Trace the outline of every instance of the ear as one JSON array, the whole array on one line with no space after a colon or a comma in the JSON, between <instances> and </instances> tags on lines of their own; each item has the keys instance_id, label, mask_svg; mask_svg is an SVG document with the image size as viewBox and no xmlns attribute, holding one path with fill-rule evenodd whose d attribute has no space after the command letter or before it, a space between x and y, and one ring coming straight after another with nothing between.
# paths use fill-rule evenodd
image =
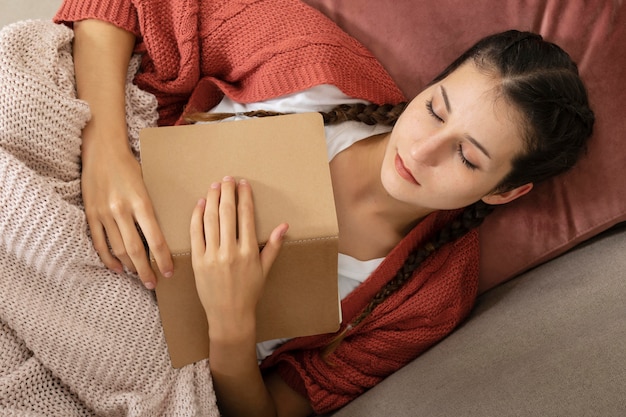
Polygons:
<instances>
[{"instance_id":1,"label":"ear","mask_svg":"<svg viewBox=\"0 0 626 417\"><path fill-rule=\"evenodd\" d=\"M493 205L498 205L507 203L516 199L526 194L531 191L533 187L533 183L528 183L506 192L489 194L482 198L482 201L488 204Z\"/></svg>"}]
</instances>

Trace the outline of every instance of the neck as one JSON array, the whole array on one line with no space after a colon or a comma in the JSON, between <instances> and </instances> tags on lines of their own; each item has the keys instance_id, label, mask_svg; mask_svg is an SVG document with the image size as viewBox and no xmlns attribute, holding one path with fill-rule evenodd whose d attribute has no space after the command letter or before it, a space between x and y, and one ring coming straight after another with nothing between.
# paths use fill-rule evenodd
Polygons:
<instances>
[{"instance_id":1,"label":"neck","mask_svg":"<svg viewBox=\"0 0 626 417\"><path fill-rule=\"evenodd\" d=\"M432 211L401 202L389 196L382 184L380 175L382 163L389 136L389 134L375 136L358 142L335 157L331 163L340 230L345 239L345 244L353 247L353 240L365 241L363 234L368 234L369 247L379 246L371 252L384 256L424 217ZM358 166L358 172L354 171Z\"/></svg>"}]
</instances>

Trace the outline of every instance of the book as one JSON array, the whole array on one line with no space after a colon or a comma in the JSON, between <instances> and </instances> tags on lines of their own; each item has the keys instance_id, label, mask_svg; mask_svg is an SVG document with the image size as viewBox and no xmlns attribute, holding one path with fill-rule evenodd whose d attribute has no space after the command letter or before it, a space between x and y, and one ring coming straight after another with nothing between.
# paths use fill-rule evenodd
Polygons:
<instances>
[{"instance_id":1,"label":"book","mask_svg":"<svg viewBox=\"0 0 626 417\"><path fill-rule=\"evenodd\" d=\"M190 222L193 210L199 199L205 197L211 184L228 175L249 180L253 191L257 237L261 248L275 226L283 222L290 224L280 253L271 270L257 309L257 341L312 335L337 331L342 320L337 281L338 229L322 117L315 112L235 121L142 129L140 133L142 172L158 221L173 256L175 272L171 279L161 276L151 253L150 260L158 279L156 294L160 315L172 365L177 368L209 357L208 327L205 313L198 297L191 263Z\"/></svg>"}]
</instances>

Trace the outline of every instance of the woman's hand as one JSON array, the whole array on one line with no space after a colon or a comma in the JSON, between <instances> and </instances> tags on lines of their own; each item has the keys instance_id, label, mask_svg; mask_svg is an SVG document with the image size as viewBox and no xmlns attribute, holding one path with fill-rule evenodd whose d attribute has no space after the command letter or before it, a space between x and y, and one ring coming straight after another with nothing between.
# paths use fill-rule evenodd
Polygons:
<instances>
[{"instance_id":1,"label":"woman's hand","mask_svg":"<svg viewBox=\"0 0 626 417\"><path fill-rule=\"evenodd\" d=\"M164 276L171 276L173 268L170 252L156 219L151 202L144 184L140 165L127 147L114 148L109 145L110 141L100 140L90 140L91 129L83 132L83 156L82 189L86 215L94 246L104 264L109 268L118 272L124 271L122 264L137 274L148 289L155 289L156 278L149 261L143 241L138 230L140 229Z\"/></svg>"},{"instance_id":2,"label":"woman's hand","mask_svg":"<svg viewBox=\"0 0 626 417\"><path fill-rule=\"evenodd\" d=\"M154 216L152 205L144 185L140 167L129 148L125 111L125 89L128 67L135 43L135 35L106 22L88 19L74 23L73 55L78 97L89 104L92 117L83 130L82 153L82 190L87 219L95 248L103 262L110 269L121 272L124 265L137 272L147 288L152 289L156 284L156 277L150 266L144 246L137 227L141 230L162 274L167 277L174 271L170 252Z\"/></svg>"},{"instance_id":3,"label":"woman's hand","mask_svg":"<svg viewBox=\"0 0 626 417\"><path fill-rule=\"evenodd\" d=\"M250 331L254 332L256 306L261 296L267 275L281 248L283 237L288 228L288 224L281 224L273 230L264 248L260 253L256 235L252 191L249 183L242 179L238 185L232 177L225 177L222 182L212 184L205 200L200 200L193 213L190 229L191 235L192 261L198 293L209 322L210 340L220 339L240 336L250 337Z\"/></svg>"}]
</instances>

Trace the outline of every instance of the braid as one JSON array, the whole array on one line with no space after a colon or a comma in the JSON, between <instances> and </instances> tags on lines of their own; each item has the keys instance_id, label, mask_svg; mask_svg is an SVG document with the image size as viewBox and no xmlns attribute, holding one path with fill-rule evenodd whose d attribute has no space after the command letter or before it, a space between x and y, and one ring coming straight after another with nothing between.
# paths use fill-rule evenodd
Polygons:
<instances>
[{"instance_id":1,"label":"braid","mask_svg":"<svg viewBox=\"0 0 626 417\"><path fill-rule=\"evenodd\" d=\"M370 316L373 310L401 288L412 277L414 273L429 256L444 245L461 237L480 225L488 214L492 213L493 207L480 200L466 208L459 216L445 226L428 242L411 252L395 276L382 288L376 294L369 303L354 320L324 348L322 355L325 359L331 354L345 337L349 331L357 326Z\"/></svg>"},{"instance_id":2,"label":"braid","mask_svg":"<svg viewBox=\"0 0 626 417\"><path fill-rule=\"evenodd\" d=\"M324 124L333 124L348 121L359 121L369 125L379 124L393 126L408 103L404 102L395 105L389 104L382 104L384 105L358 103L354 104L343 104L337 106L329 112L320 112L324 119Z\"/></svg>"},{"instance_id":3,"label":"braid","mask_svg":"<svg viewBox=\"0 0 626 417\"><path fill-rule=\"evenodd\" d=\"M384 125L393 126L406 106L406 102L394 105L390 104L379 105L358 103L354 104L342 104L337 106L328 112L318 112L322 115L325 125L335 124L347 121L358 121L370 125L380 124ZM234 113L219 113L197 112L185 115L184 119L188 123L217 121L238 115ZM241 113L241 115L251 117L267 117L288 114L278 112L259 110Z\"/></svg>"},{"instance_id":4,"label":"braid","mask_svg":"<svg viewBox=\"0 0 626 417\"><path fill-rule=\"evenodd\" d=\"M191 113L184 116L184 120L188 123L205 122L213 122L222 120L239 115L251 117L267 117L283 115L288 113L284 113L269 111L259 110L242 113L221 113L199 112Z\"/></svg>"}]
</instances>

